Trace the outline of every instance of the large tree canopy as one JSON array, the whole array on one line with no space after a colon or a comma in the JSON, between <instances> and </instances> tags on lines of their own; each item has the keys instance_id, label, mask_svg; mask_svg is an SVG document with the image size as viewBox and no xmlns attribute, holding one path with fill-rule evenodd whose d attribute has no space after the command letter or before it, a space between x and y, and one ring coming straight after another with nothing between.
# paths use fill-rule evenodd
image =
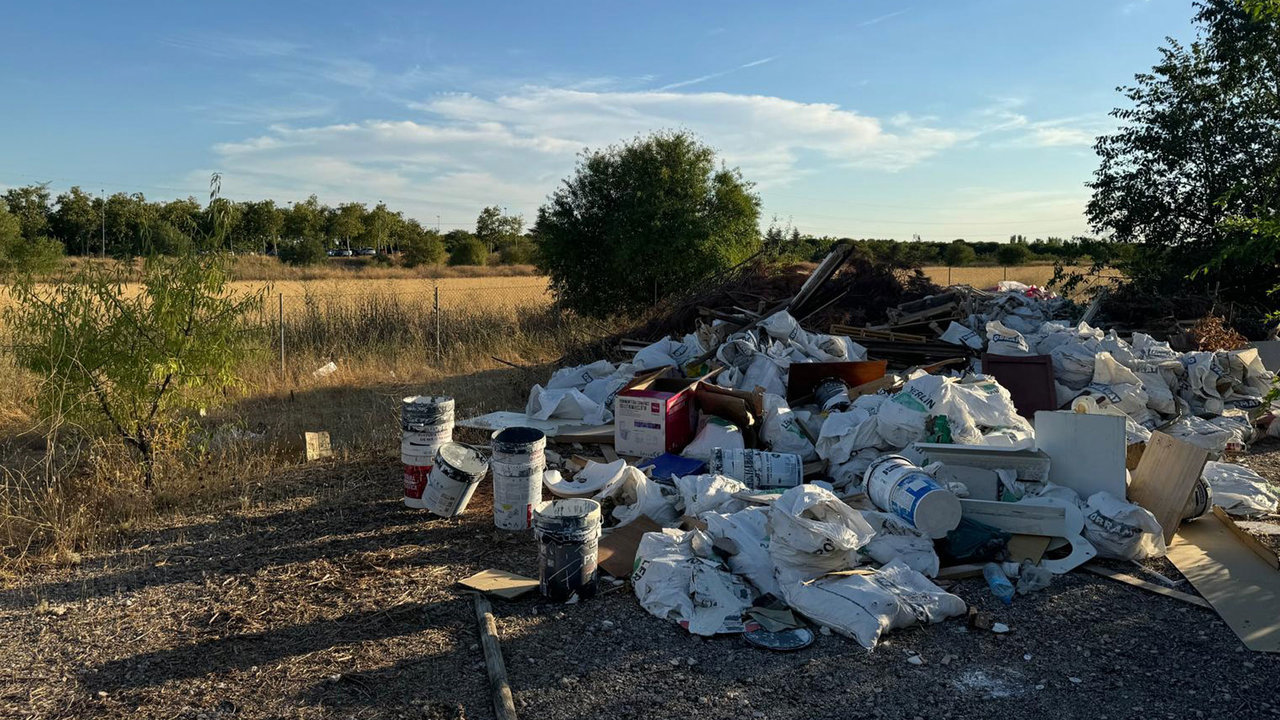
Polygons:
<instances>
[{"instance_id":1,"label":"large tree canopy","mask_svg":"<svg viewBox=\"0 0 1280 720\"><path fill-rule=\"evenodd\" d=\"M1204 0L1196 4L1197 39L1186 47L1170 39L1160 61L1150 72L1137 75L1133 86L1120 89L1132 105L1112 112L1122 124L1116 133L1099 138L1095 148L1102 161L1090 186L1094 192L1087 211L1095 230L1109 232L1114 240L1141 245L1125 270L1140 290L1169 294L1194 290L1216 290L1225 299L1258 300L1276 275L1276 253L1244 263L1222 261L1241 247L1248 247L1257 227L1248 220L1275 216L1280 200L1280 18L1264 13L1251 13L1237 0Z\"/></svg>"},{"instance_id":2,"label":"large tree canopy","mask_svg":"<svg viewBox=\"0 0 1280 720\"><path fill-rule=\"evenodd\" d=\"M761 246L758 228L759 199L736 169L718 168L713 151L686 133L663 132L600 151L584 152L575 171L539 210L534 233L540 245L539 266L550 275L555 294L570 308L598 317L648 306L655 298L685 292L712 274L746 259Z\"/></svg>"}]
</instances>

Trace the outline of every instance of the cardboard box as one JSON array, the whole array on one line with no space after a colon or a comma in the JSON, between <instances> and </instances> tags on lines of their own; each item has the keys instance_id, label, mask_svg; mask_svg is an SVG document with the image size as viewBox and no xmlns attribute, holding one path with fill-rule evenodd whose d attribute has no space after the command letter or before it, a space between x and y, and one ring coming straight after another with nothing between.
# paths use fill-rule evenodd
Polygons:
<instances>
[{"instance_id":1,"label":"cardboard box","mask_svg":"<svg viewBox=\"0 0 1280 720\"><path fill-rule=\"evenodd\" d=\"M666 369L637 378L616 395L614 406L614 448L619 455L648 457L668 452L677 453L692 440L696 426L696 408L694 396L699 380L667 376Z\"/></svg>"}]
</instances>

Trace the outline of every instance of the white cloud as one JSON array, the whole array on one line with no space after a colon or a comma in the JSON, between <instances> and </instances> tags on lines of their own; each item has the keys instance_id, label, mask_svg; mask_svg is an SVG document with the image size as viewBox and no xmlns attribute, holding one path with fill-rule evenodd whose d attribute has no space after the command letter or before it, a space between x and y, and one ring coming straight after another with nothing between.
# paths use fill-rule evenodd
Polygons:
<instances>
[{"instance_id":1,"label":"white cloud","mask_svg":"<svg viewBox=\"0 0 1280 720\"><path fill-rule=\"evenodd\" d=\"M907 12L910 8L905 8L899 10L878 16L869 19L858 23L857 27L865 27L874 25L885 21L903 14Z\"/></svg>"},{"instance_id":2,"label":"white cloud","mask_svg":"<svg viewBox=\"0 0 1280 720\"><path fill-rule=\"evenodd\" d=\"M721 77L746 69L762 65L773 61L777 56L768 57L745 63L729 70L709 74L682 81L672 83L656 88L660 92L697 84Z\"/></svg>"},{"instance_id":3,"label":"white cloud","mask_svg":"<svg viewBox=\"0 0 1280 720\"><path fill-rule=\"evenodd\" d=\"M1089 147L1093 145L1096 137L1095 133L1080 128L1062 127L1048 127L1042 126L1033 128L1031 138L1032 143L1041 147L1057 147L1070 146Z\"/></svg>"},{"instance_id":4,"label":"white cloud","mask_svg":"<svg viewBox=\"0 0 1280 720\"><path fill-rule=\"evenodd\" d=\"M483 205L497 202L530 213L572 168L576 153L586 147L599 148L657 129L689 129L711 145L728 165L737 166L763 189L790 183L803 174L834 167L851 167L890 172L914 165L972 135L901 116L889 131L880 120L828 103L804 103L771 96L650 91L600 92L531 86L509 94L489 98L468 94L441 94L412 106L422 114L414 120L379 120L309 127L273 126L263 135L214 147L228 196L270 195L282 200L296 199L314 191L327 200L384 200L423 218L439 212L471 217Z\"/></svg>"}]
</instances>

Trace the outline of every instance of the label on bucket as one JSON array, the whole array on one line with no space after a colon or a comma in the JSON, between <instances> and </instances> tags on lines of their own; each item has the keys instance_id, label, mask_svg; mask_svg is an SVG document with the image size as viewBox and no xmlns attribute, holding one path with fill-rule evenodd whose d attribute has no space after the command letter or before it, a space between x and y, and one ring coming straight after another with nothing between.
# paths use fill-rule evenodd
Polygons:
<instances>
[{"instance_id":1,"label":"label on bucket","mask_svg":"<svg viewBox=\"0 0 1280 720\"><path fill-rule=\"evenodd\" d=\"M924 496L940 489L931 477L923 473L914 473L899 480L895 487L890 494L890 506L889 510L903 519L914 524L916 507Z\"/></svg>"},{"instance_id":2,"label":"label on bucket","mask_svg":"<svg viewBox=\"0 0 1280 720\"><path fill-rule=\"evenodd\" d=\"M431 512L442 517L453 517L464 512L482 476L469 478L469 481L456 479L443 471L444 467L438 464L432 468L423 492L422 501L425 507Z\"/></svg>"},{"instance_id":3,"label":"label on bucket","mask_svg":"<svg viewBox=\"0 0 1280 720\"><path fill-rule=\"evenodd\" d=\"M405 465L403 477L404 491L405 497L417 499L421 498L431 469L430 465Z\"/></svg>"},{"instance_id":4,"label":"label on bucket","mask_svg":"<svg viewBox=\"0 0 1280 720\"><path fill-rule=\"evenodd\" d=\"M710 473L723 475L739 480L750 488L759 490L772 489L784 489L799 486L803 479L803 462L800 455L750 450L715 448L712 452L709 468Z\"/></svg>"}]
</instances>

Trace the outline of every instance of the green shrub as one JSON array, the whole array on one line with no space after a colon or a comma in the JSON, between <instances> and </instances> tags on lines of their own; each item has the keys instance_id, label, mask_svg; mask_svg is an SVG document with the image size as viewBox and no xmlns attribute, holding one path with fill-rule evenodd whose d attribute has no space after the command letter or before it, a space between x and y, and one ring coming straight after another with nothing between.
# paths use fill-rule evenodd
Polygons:
<instances>
[{"instance_id":1,"label":"green shrub","mask_svg":"<svg viewBox=\"0 0 1280 720\"><path fill-rule=\"evenodd\" d=\"M422 265L432 265L441 263L444 259L446 254L444 244L439 235L432 232L411 235L406 241L402 253L402 263L407 267L414 267Z\"/></svg>"},{"instance_id":2,"label":"green shrub","mask_svg":"<svg viewBox=\"0 0 1280 720\"><path fill-rule=\"evenodd\" d=\"M533 263L536 255L536 246L531 240L525 237L514 237L504 242L499 251L499 263L505 265L525 265Z\"/></svg>"},{"instance_id":3,"label":"green shrub","mask_svg":"<svg viewBox=\"0 0 1280 720\"><path fill-rule=\"evenodd\" d=\"M290 265L301 266L314 265L322 263L327 260L327 253L323 243L318 239L311 238L291 241L281 241L278 247L278 254L280 261Z\"/></svg>"},{"instance_id":4,"label":"green shrub","mask_svg":"<svg viewBox=\"0 0 1280 720\"><path fill-rule=\"evenodd\" d=\"M484 266L488 261L488 251L483 242L473 237L469 237L460 242L449 256L449 264L454 266L465 265Z\"/></svg>"}]
</instances>

